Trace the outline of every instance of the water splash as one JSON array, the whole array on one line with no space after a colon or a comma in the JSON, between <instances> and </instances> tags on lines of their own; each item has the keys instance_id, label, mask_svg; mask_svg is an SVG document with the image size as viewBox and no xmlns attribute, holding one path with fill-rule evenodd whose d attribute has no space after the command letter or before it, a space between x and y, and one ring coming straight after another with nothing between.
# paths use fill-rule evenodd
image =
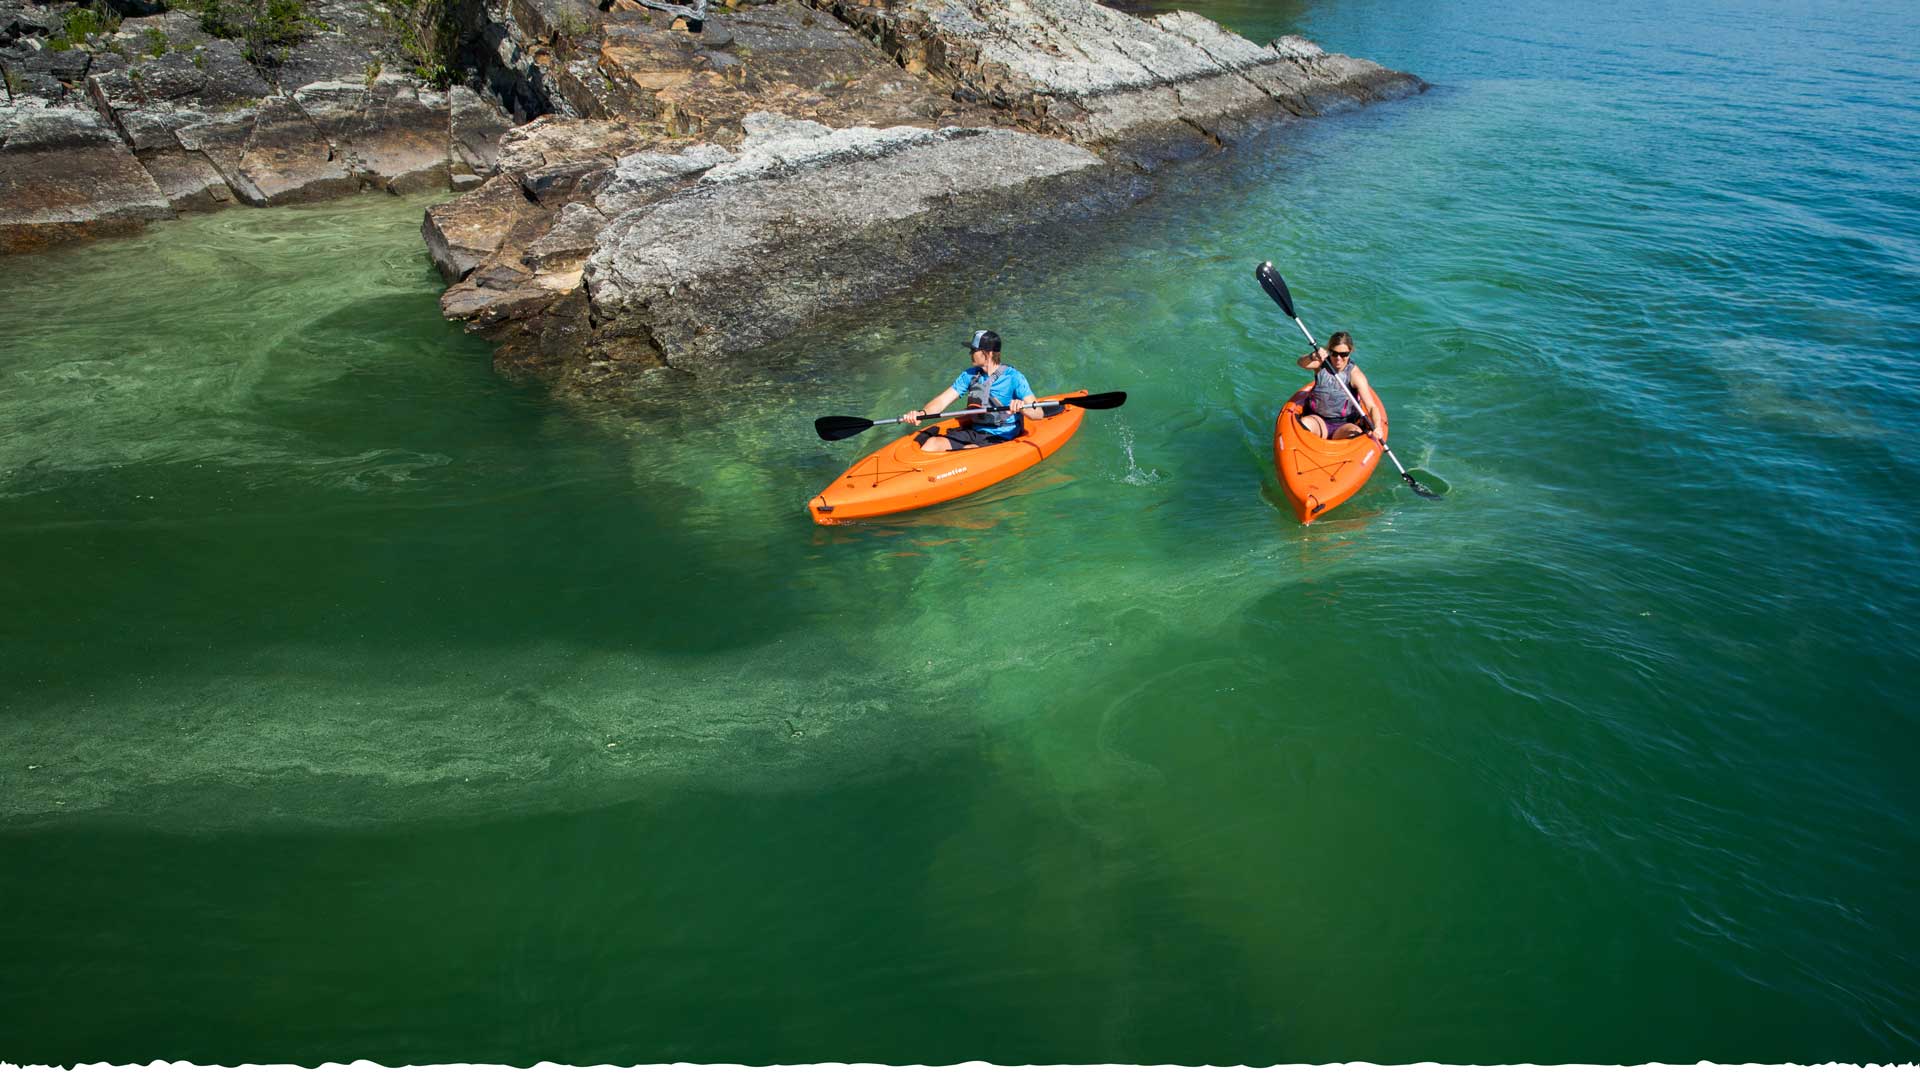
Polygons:
<instances>
[{"instance_id":1,"label":"water splash","mask_svg":"<svg viewBox=\"0 0 1920 1080\"><path fill-rule=\"evenodd\" d=\"M1157 483L1162 479L1157 469L1142 469L1138 464L1135 453L1135 438L1130 426L1123 421L1118 424L1121 435L1121 446L1127 462L1126 470L1122 477L1122 482L1135 486L1145 486Z\"/></svg>"}]
</instances>

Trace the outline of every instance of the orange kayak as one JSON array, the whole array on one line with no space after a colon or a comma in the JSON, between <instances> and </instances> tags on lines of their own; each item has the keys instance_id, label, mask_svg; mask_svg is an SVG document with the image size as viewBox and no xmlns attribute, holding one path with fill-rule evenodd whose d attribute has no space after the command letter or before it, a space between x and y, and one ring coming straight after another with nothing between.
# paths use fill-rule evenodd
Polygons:
<instances>
[{"instance_id":1,"label":"orange kayak","mask_svg":"<svg viewBox=\"0 0 1920 1080\"><path fill-rule=\"evenodd\" d=\"M1302 523L1310 523L1356 494L1367 482L1381 457L1379 442L1367 436L1336 440L1323 439L1306 430L1298 421L1303 409L1298 399L1289 400L1277 417L1274 432L1274 458L1277 475L1292 509ZM1384 404L1380 420L1386 422Z\"/></svg>"},{"instance_id":2,"label":"orange kayak","mask_svg":"<svg viewBox=\"0 0 1920 1080\"><path fill-rule=\"evenodd\" d=\"M1082 409L1068 407L1038 421L1025 420L1023 434L1007 442L964 450L931 453L921 450L913 434L897 439L857 462L808 503L808 510L817 524L828 525L887 515L932 505L974 493L1024 471L1059 450L1077 431L1084 415ZM942 421L934 428L942 433L958 426L960 419ZM1053 398L1087 394L1084 389L1057 395Z\"/></svg>"}]
</instances>

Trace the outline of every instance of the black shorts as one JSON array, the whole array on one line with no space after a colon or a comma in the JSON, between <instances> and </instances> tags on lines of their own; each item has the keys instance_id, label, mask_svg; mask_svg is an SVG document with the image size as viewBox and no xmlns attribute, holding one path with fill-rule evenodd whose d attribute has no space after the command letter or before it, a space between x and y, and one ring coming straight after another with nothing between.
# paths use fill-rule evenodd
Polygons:
<instances>
[{"instance_id":1,"label":"black shorts","mask_svg":"<svg viewBox=\"0 0 1920 1080\"><path fill-rule=\"evenodd\" d=\"M976 429L963 426L940 433L929 431L920 434L919 441L923 446L927 439L940 435L946 438L955 448L966 448L986 446L1008 441L1008 437L987 434Z\"/></svg>"},{"instance_id":2,"label":"black shorts","mask_svg":"<svg viewBox=\"0 0 1920 1080\"><path fill-rule=\"evenodd\" d=\"M1336 430L1339 426L1350 423L1358 426L1362 425L1363 414L1350 415L1337 418L1320 417L1326 424L1329 432ZM1310 415L1315 416L1320 415L1307 408L1303 413L1303 418Z\"/></svg>"}]
</instances>

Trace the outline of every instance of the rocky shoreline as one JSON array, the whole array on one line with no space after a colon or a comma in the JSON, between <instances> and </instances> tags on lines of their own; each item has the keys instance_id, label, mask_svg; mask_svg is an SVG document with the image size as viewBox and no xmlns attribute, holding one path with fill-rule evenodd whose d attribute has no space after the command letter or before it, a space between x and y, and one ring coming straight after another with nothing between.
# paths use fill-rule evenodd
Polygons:
<instances>
[{"instance_id":1,"label":"rocky shoreline","mask_svg":"<svg viewBox=\"0 0 1920 1080\"><path fill-rule=\"evenodd\" d=\"M217 0L197 12L0 0L0 59L8 94L0 106L0 254L130 230L181 212L323 199L362 190L466 192L427 211L422 237L448 284L443 310L497 343L496 363L582 392L664 367L698 375L720 357L773 340L814 319L902 289L927 272L1044 225L1108 215L1148 195L1162 163L1211 153L1270 125L1424 91L1420 79L1287 37L1261 47L1187 11L1141 18L1086 0L732 0L726 8L637 0L420 0L387 9L354 0L310 0L288 41L270 50L257 30L225 37Z\"/></svg>"},{"instance_id":2,"label":"rocky shoreline","mask_svg":"<svg viewBox=\"0 0 1920 1080\"><path fill-rule=\"evenodd\" d=\"M261 45L207 33L205 13L178 10L122 16L99 8L0 0L0 68L8 91L0 103L0 255L139 229L152 220L237 205L266 206L333 198L371 188L406 193L474 187L494 171L493 146L512 121L496 104L465 86L438 87L413 73L389 26L365 5L347 0L318 0L305 6L300 41L263 61L247 54Z\"/></svg>"}]
</instances>

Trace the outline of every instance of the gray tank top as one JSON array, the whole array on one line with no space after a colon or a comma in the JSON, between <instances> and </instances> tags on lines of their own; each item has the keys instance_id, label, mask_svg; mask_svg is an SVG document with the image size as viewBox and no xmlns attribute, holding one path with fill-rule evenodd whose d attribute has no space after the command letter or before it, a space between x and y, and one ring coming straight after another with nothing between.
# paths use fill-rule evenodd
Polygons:
<instances>
[{"instance_id":1,"label":"gray tank top","mask_svg":"<svg viewBox=\"0 0 1920 1080\"><path fill-rule=\"evenodd\" d=\"M1351 362L1336 375L1325 362L1315 372L1310 405L1313 413L1325 419L1334 420L1343 420L1359 414L1348 397L1351 387L1351 377L1354 367Z\"/></svg>"}]
</instances>

